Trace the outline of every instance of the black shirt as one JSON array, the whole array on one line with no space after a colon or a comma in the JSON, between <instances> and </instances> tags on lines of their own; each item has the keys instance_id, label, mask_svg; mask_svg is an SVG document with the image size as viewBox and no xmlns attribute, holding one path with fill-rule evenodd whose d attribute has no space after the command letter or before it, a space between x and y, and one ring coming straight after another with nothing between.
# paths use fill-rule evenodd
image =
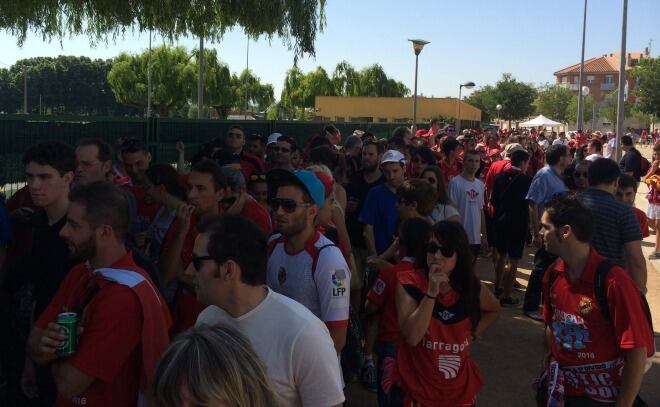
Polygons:
<instances>
[{"instance_id":1,"label":"black shirt","mask_svg":"<svg viewBox=\"0 0 660 407\"><path fill-rule=\"evenodd\" d=\"M625 173L632 172L632 176L638 181L640 181L640 177L645 174L641 174L641 153L633 147L629 150L628 150L619 163L621 171Z\"/></svg>"},{"instance_id":2,"label":"black shirt","mask_svg":"<svg viewBox=\"0 0 660 407\"><path fill-rule=\"evenodd\" d=\"M61 282L69 271L74 265L70 258L68 247L64 239L59 236L60 231L66 222L66 216L52 225L48 225L48 218L44 210L33 215L33 242L31 255L32 259L32 269L31 276L34 283L33 296L35 303L35 309L34 316L35 320L42 313L53 298Z\"/></svg>"},{"instance_id":3,"label":"black shirt","mask_svg":"<svg viewBox=\"0 0 660 407\"><path fill-rule=\"evenodd\" d=\"M491 203L495 210L494 218L496 223L504 227L507 233L517 236L525 235L527 230L529 217L527 195L532 182L531 177L516 170L508 170L497 175L494 180L493 185L493 191L491 195Z\"/></svg>"},{"instance_id":4,"label":"black shirt","mask_svg":"<svg viewBox=\"0 0 660 407\"><path fill-rule=\"evenodd\" d=\"M363 233L364 225L358 221L358 218L370 189L383 183L385 179L383 175L373 183L367 183L363 176L363 170L354 173L346 187L347 201L349 204L346 213L346 221L347 229L352 246L366 250L366 244L364 240ZM349 210L352 202L357 202L357 209L354 211Z\"/></svg>"}]
</instances>

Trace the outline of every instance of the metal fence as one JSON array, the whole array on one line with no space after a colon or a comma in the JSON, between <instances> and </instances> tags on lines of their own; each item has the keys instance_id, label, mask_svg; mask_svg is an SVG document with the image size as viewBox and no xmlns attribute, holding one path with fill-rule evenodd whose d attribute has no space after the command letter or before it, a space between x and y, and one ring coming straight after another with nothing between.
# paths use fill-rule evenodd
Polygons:
<instances>
[{"instance_id":1,"label":"metal fence","mask_svg":"<svg viewBox=\"0 0 660 407\"><path fill-rule=\"evenodd\" d=\"M257 133L267 136L275 131L293 137L303 147L312 133L321 131L326 123L322 122L292 121L257 121L251 120L239 121L174 119L166 118L65 117L45 116L7 115L0 117L0 186L4 186L5 193L10 194L24 182L24 170L21 160L23 153L30 145L47 140L57 140L73 145L82 138L97 137L103 139L114 146L119 138L135 138L144 141L150 149L156 162L176 162L176 142L180 140L186 144L186 160L197 152L199 145L216 137L225 135L231 125L240 124L245 128L246 135ZM397 123L345 122L335 124L345 138L357 129L370 132L381 138L389 138L395 128L404 124ZM429 126L420 123L420 127Z\"/></svg>"}]
</instances>

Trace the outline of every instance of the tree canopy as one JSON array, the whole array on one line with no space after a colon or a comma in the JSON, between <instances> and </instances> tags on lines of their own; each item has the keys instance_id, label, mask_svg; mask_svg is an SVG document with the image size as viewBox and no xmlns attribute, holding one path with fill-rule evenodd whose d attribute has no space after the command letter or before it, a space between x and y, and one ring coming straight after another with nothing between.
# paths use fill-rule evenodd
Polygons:
<instances>
[{"instance_id":1,"label":"tree canopy","mask_svg":"<svg viewBox=\"0 0 660 407\"><path fill-rule=\"evenodd\" d=\"M635 79L636 83L633 92L637 99L635 105L635 109L643 113L654 116L656 118L660 118L660 58L649 58L641 60L639 64L632 71L632 75Z\"/></svg>"},{"instance_id":2,"label":"tree canopy","mask_svg":"<svg viewBox=\"0 0 660 407\"><path fill-rule=\"evenodd\" d=\"M76 0L59 0L55 1L0 1L0 29L5 30L17 37L19 44L23 44L29 30L39 34L45 39L61 39L68 35L86 34L92 42L105 41L119 37L128 32L136 30L140 32L152 30L171 40L187 35L202 36L213 41L219 41L226 31L234 27L242 27L250 37L265 35L269 38L279 36L288 47L294 51L296 57L303 54L315 54L314 47L317 31L323 28L325 0L286 0L282 1L262 0L239 1L227 0L166 1L152 0L90 0L83 2Z\"/></svg>"},{"instance_id":3,"label":"tree canopy","mask_svg":"<svg viewBox=\"0 0 660 407\"><path fill-rule=\"evenodd\" d=\"M546 85L539 90L535 103L536 107L536 113L545 115L547 117L557 121L564 122L569 120L568 108L575 93L569 89L556 85ZM575 118L576 112L573 115Z\"/></svg>"},{"instance_id":4,"label":"tree canopy","mask_svg":"<svg viewBox=\"0 0 660 407\"><path fill-rule=\"evenodd\" d=\"M466 99L468 103L482 110L482 120L489 121L498 115L496 107L499 104L503 106L500 112L500 118L507 120L517 120L526 118L534 112L534 107L533 103L537 94L537 90L530 84L519 82L509 73L504 73L499 81L494 86L487 85L475 91Z\"/></svg>"}]
</instances>

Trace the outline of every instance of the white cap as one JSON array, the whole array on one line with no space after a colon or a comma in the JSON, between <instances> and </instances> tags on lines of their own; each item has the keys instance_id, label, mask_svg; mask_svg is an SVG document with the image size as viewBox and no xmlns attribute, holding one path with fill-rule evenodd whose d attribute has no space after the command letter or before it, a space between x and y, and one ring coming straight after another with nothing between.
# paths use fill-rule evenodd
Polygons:
<instances>
[{"instance_id":1,"label":"white cap","mask_svg":"<svg viewBox=\"0 0 660 407\"><path fill-rule=\"evenodd\" d=\"M280 133L272 133L268 138L267 145L277 142L277 140L283 135Z\"/></svg>"},{"instance_id":2,"label":"white cap","mask_svg":"<svg viewBox=\"0 0 660 407\"><path fill-rule=\"evenodd\" d=\"M381 165L385 163L392 162L400 163L404 165L405 165L405 156L400 152L396 150L387 150L383 155L380 162Z\"/></svg>"}]
</instances>

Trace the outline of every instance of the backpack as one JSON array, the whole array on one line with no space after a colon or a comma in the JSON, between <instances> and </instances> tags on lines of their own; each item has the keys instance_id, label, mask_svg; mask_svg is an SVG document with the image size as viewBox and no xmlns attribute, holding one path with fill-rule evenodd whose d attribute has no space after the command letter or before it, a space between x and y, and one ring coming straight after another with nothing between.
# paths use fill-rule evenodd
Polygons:
<instances>
[{"instance_id":1,"label":"backpack","mask_svg":"<svg viewBox=\"0 0 660 407\"><path fill-rule=\"evenodd\" d=\"M641 159L640 162L640 167L641 173L642 175L646 175L650 169L651 168L651 164L648 159L643 156L640 154Z\"/></svg>"},{"instance_id":2,"label":"backpack","mask_svg":"<svg viewBox=\"0 0 660 407\"><path fill-rule=\"evenodd\" d=\"M598 264L593 283L595 295L599 306L600 311L607 320L611 322L611 316L607 300L605 284L608 273L616 265L609 259L605 258ZM640 300L642 305L642 309L653 332L653 324L650 309L647 301L644 295L640 292ZM550 271L548 289L549 291L559 275L553 266Z\"/></svg>"}]
</instances>

